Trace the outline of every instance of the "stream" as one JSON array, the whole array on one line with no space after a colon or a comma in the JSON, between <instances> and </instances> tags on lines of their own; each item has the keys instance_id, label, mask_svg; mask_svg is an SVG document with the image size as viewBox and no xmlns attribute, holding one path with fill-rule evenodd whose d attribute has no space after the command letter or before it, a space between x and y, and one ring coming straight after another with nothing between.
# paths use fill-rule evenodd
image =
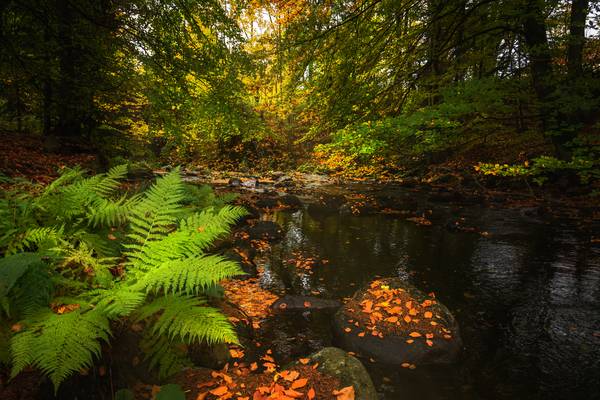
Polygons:
<instances>
[{"instance_id":1,"label":"stream","mask_svg":"<svg viewBox=\"0 0 600 400\"><path fill-rule=\"evenodd\" d=\"M460 326L465 349L458 364L431 367L419 366L414 370L387 366L363 359L382 399L600 399L600 245L591 242L590 228L583 229L571 220L558 220L526 210L483 207L479 205L429 201L421 192L402 189L386 190L361 186L353 188L353 193L367 192L403 209L410 209L427 216L433 222L431 226L421 226L401 215L378 212L355 214L319 201L323 196L318 193L304 195L301 209L263 214L261 218L275 221L283 227L284 237L263 260L262 285L280 294L310 295L339 300L350 296L360 287L377 277L401 277L425 292L431 292L455 314ZM275 352L284 362L334 344L331 332L331 315L317 312L277 314L264 323L263 333ZM310 271L295 268L294 261L300 255L320 260ZM476 227L472 232L454 229L457 219L463 226Z\"/></svg>"}]
</instances>

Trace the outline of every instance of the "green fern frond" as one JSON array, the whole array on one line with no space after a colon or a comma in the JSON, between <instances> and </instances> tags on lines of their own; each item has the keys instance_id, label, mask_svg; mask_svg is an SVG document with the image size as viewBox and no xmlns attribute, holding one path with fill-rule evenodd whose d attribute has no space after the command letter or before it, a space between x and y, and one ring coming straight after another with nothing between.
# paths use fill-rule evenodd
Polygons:
<instances>
[{"instance_id":1,"label":"green fern frond","mask_svg":"<svg viewBox=\"0 0 600 400\"><path fill-rule=\"evenodd\" d=\"M6 296L20 278L24 275L33 267L43 263L38 253L20 253L19 254L11 255L0 259L0 298Z\"/></svg>"},{"instance_id":2,"label":"green fern frond","mask_svg":"<svg viewBox=\"0 0 600 400\"><path fill-rule=\"evenodd\" d=\"M228 233L231 225L247 212L241 207L224 206L216 215L212 210L208 210L194 214L179 222L179 229L158 240L149 242L142 246L135 243L125 245L129 250L128 255L132 256L131 272L135 274L140 271L146 271L160 266L167 261L198 256L208 249L214 240Z\"/></svg>"},{"instance_id":3,"label":"green fern frond","mask_svg":"<svg viewBox=\"0 0 600 400\"><path fill-rule=\"evenodd\" d=\"M127 237L133 242L125 246L128 250L125 253L134 264L138 258L139 254L143 254L146 247L152 242L161 239L172 231L177 221L177 216L180 210L180 203L183 198L183 184L178 168L158 180L145 194L142 200L137 203L130 212L130 232Z\"/></svg>"},{"instance_id":4,"label":"green fern frond","mask_svg":"<svg viewBox=\"0 0 600 400\"><path fill-rule=\"evenodd\" d=\"M101 226L119 226L126 222L130 213L133 209L139 200L141 196L134 196L130 197L124 196L119 199L115 200L103 198L96 198L89 206L87 212L88 223L94 227Z\"/></svg>"},{"instance_id":5,"label":"green fern frond","mask_svg":"<svg viewBox=\"0 0 600 400\"><path fill-rule=\"evenodd\" d=\"M129 287L125 285L118 285L110 289L100 289L89 292L90 300L91 302L96 304L96 308L103 313L110 319L118 318L130 315L134 311L140 306L142 305L146 298L145 292L133 290Z\"/></svg>"},{"instance_id":6,"label":"green fern frond","mask_svg":"<svg viewBox=\"0 0 600 400\"><path fill-rule=\"evenodd\" d=\"M211 344L219 342L238 343L238 339L232 326L226 317L218 310L214 308L203 306L204 302L197 298L191 296L173 295L166 295L158 298L140 309L139 319L144 319L156 314L162 312L152 327L151 331L153 335L166 336L173 340L180 340L186 343L194 343L204 342Z\"/></svg>"},{"instance_id":7,"label":"green fern frond","mask_svg":"<svg viewBox=\"0 0 600 400\"><path fill-rule=\"evenodd\" d=\"M37 253L20 253L0 259L0 300L5 313L9 316L12 306L23 315L29 315L35 312L41 307L46 306L49 302L53 287L45 264Z\"/></svg>"},{"instance_id":8,"label":"green fern frond","mask_svg":"<svg viewBox=\"0 0 600 400\"><path fill-rule=\"evenodd\" d=\"M63 227L34 227L22 231L15 229L10 230L7 234L10 234L10 240L4 242L6 245L6 254L13 254L26 251L34 250L43 251L48 250L56 246L63 236Z\"/></svg>"},{"instance_id":9,"label":"green fern frond","mask_svg":"<svg viewBox=\"0 0 600 400\"><path fill-rule=\"evenodd\" d=\"M179 260L168 261L157 268L151 270L145 274L135 286L147 291L184 294L197 294L202 292L210 287L217 285L221 280L243 274L243 272L237 263L232 261L227 260L220 256L211 255L209 256L201 256Z\"/></svg>"},{"instance_id":10,"label":"green fern frond","mask_svg":"<svg viewBox=\"0 0 600 400\"><path fill-rule=\"evenodd\" d=\"M82 178L85 171L84 171L78 167L71 169L66 169L61 173L59 177L50 183L45 189L40 197L41 200L46 196L56 192L65 186L69 184Z\"/></svg>"},{"instance_id":11,"label":"green fern frond","mask_svg":"<svg viewBox=\"0 0 600 400\"><path fill-rule=\"evenodd\" d=\"M173 375L180 371L186 367L191 366L191 362L189 359L185 350L185 345L179 341L173 341L168 338L163 336L148 335L140 342L140 347L145 354L145 358L149 363L149 368L158 370L159 379L163 379Z\"/></svg>"},{"instance_id":12,"label":"green fern frond","mask_svg":"<svg viewBox=\"0 0 600 400\"><path fill-rule=\"evenodd\" d=\"M100 313L93 311L84 312L77 310L60 315L48 310L37 315L33 319L24 321L23 324L26 328L11 339L11 351L13 358L13 368L11 374L13 378L28 365L39 367L52 381L56 391L61 382L73 373L83 368L92 366L94 356L99 356L101 349L100 340L108 341L109 335L109 329L108 320Z\"/></svg>"}]
</instances>

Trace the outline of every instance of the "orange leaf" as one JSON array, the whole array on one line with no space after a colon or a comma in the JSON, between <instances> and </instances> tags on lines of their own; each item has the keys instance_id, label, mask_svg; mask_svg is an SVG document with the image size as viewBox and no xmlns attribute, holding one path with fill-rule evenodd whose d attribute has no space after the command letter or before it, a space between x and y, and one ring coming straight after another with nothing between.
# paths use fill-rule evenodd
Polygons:
<instances>
[{"instance_id":1,"label":"orange leaf","mask_svg":"<svg viewBox=\"0 0 600 400\"><path fill-rule=\"evenodd\" d=\"M418 332L412 332L408 335L415 338L417 337L421 337L422 335Z\"/></svg>"},{"instance_id":2,"label":"orange leaf","mask_svg":"<svg viewBox=\"0 0 600 400\"><path fill-rule=\"evenodd\" d=\"M337 400L354 400L355 398L354 386L349 386L343 388L339 390L334 390L333 393L336 397Z\"/></svg>"},{"instance_id":3,"label":"orange leaf","mask_svg":"<svg viewBox=\"0 0 600 400\"><path fill-rule=\"evenodd\" d=\"M394 316L392 317L390 317L386 319L386 321L392 323L396 323L398 321L398 317Z\"/></svg>"},{"instance_id":4,"label":"orange leaf","mask_svg":"<svg viewBox=\"0 0 600 400\"><path fill-rule=\"evenodd\" d=\"M299 362L304 365L308 364L310 361L310 359L306 358L303 358L299 359Z\"/></svg>"},{"instance_id":5,"label":"orange leaf","mask_svg":"<svg viewBox=\"0 0 600 400\"><path fill-rule=\"evenodd\" d=\"M227 386L220 386L215 389L211 390L210 393L216 396L221 396L228 392L228 390L229 390Z\"/></svg>"},{"instance_id":6,"label":"orange leaf","mask_svg":"<svg viewBox=\"0 0 600 400\"><path fill-rule=\"evenodd\" d=\"M427 338L426 343L427 345L431 347L432 345L433 347L433 341L432 341L428 339Z\"/></svg>"},{"instance_id":7,"label":"orange leaf","mask_svg":"<svg viewBox=\"0 0 600 400\"><path fill-rule=\"evenodd\" d=\"M361 332L359 333L358 334L359 337L364 337L365 336L365 332Z\"/></svg>"},{"instance_id":8,"label":"orange leaf","mask_svg":"<svg viewBox=\"0 0 600 400\"><path fill-rule=\"evenodd\" d=\"M410 316L406 315L404 318L404 321L407 323L411 322L412 318Z\"/></svg>"},{"instance_id":9,"label":"orange leaf","mask_svg":"<svg viewBox=\"0 0 600 400\"><path fill-rule=\"evenodd\" d=\"M304 387L307 384L308 380L309 379L303 378L302 378L295 381L291 384L291 389L296 389Z\"/></svg>"},{"instance_id":10,"label":"orange leaf","mask_svg":"<svg viewBox=\"0 0 600 400\"><path fill-rule=\"evenodd\" d=\"M351 328L347 327L343 329L345 330L344 331L347 333L351 332Z\"/></svg>"},{"instance_id":11,"label":"orange leaf","mask_svg":"<svg viewBox=\"0 0 600 400\"><path fill-rule=\"evenodd\" d=\"M282 374L283 378L288 381L291 382L297 379L299 376L300 375L298 371L290 371L285 375L287 376L283 376L283 372Z\"/></svg>"},{"instance_id":12,"label":"orange leaf","mask_svg":"<svg viewBox=\"0 0 600 400\"><path fill-rule=\"evenodd\" d=\"M307 396L308 400L312 400L314 399L316 395L315 390L311 387L307 393Z\"/></svg>"},{"instance_id":13,"label":"orange leaf","mask_svg":"<svg viewBox=\"0 0 600 400\"><path fill-rule=\"evenodd\" d=\"M431 313L433 312L427 311L424 313L424 317L427 318L432 318L433 314Z\"/></svg>"}]
</instances>

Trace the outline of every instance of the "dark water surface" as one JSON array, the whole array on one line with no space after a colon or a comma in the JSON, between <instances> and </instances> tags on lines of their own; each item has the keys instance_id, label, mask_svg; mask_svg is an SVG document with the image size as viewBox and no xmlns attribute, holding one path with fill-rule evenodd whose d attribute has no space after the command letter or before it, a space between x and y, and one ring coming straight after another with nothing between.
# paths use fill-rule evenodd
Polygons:
<instances>
[{"instance_id":1,"label":"dark water surface","mask_svg":"<svg viewBox=\"0 0 600 400\"><path fill-rule=\"evenodd\" d=\"M464 349L461 361L454 365L439 367L419 367L413 371L395 367L386 367L363 359L383 399L600 399L600 246L590 243L590 232L580 229L572 222L562 222L533 218L518 210L502 210L473 206L426 204L407 195L406 200L432 212L433 226L419 226L400 217L381 214L358 216L342 214L337 209L315 204L305 204L303 209L293 212L278 212L269 217L284 226L285 238L266 261L263 284L281 292L309 295L318 291L320 297L340 299L352 295L357 288L377 277L399 276L426 292L432 291L455 315L461 327ZM284 358L304 355L325 345L331 345L330 316L311 313L275 317L264 325L271 332L274 349ZM303 256L329 260L327 264L314 266L312 274L297 270L288 260L296 257L299 251ZM446 225L460 217L466 218L464 224L489 232L488 236L450 230Z\"/></svg>"}]
</instances>

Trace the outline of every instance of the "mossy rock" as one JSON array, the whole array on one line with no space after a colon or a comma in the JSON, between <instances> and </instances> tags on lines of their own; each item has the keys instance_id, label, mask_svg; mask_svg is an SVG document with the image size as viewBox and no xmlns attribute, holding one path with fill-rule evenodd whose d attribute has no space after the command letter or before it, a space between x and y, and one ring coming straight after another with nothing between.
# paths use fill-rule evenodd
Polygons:
<instances>
[{"instance_id":1,"label":"mossy rock","mask_svg":"<svg viewBox=\"0 0 600 400\"><path fill-rule=\"evenodd\" d=\"M356 400L377 400L378 398L376 390L371 378L363 364L356 358L341 349L334 347L326 347L319 351L308 356L310 364L318 363L317 370L324 374L332 376L340 380L343 387L350 386L354 387Z\"/></svg>"}]
</instances>

